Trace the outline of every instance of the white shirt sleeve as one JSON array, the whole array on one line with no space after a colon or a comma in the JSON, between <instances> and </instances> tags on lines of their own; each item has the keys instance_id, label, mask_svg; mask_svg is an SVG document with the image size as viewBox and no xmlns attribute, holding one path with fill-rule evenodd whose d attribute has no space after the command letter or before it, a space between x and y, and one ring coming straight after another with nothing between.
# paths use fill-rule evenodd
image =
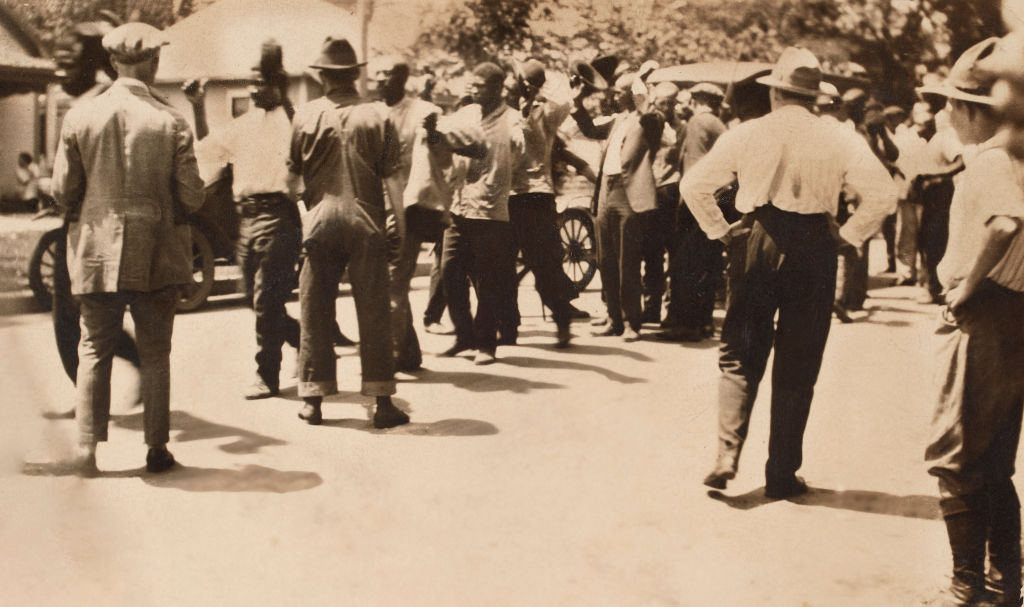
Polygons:
<instances>
[{"instance_id":1,"label":"white shirt sleeve","mask_svg":"<svg viewBox=\"0 0 1024 607\"><path fill-rule=\"evenodd\" d=\"M861 201L856 211L840 229L840 236L849 243L859 247L879 229L884 219L895 211L898 197L898 190L889 173L862 139L863 145L851 146L844 183L857 194Z\"/></svg>"}]
</instances>

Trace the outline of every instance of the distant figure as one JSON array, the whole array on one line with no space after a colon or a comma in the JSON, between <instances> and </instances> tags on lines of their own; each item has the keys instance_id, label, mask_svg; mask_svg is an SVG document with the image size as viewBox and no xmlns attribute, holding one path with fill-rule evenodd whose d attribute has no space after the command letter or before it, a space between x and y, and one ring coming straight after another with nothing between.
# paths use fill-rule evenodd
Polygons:
<instances>
[{"instance_id":1,"label":"distant figure","mask_svg":"<svg viewBox=\"0 0 1024 607\"><path fill-rule=\"evenodd\" d=\"M53 192L58 205L68 216L68 265L72 291L80 305L82 334L79 350L77 415L81 450L73 463L81 476L97 476L96 446L108 436L111 364L125 309L130 308L138 336L145 441L149 448L145 462L148 472L163 472L176 463L166 446L169 438L170 355L174 316L179 287L190 283L192 268L190 233L185 217L202 205L202 185L193 151L193 135L184 117L150 91L159 63L159 49L166 42L159 30L142 23L129 23L112 30L103 39L119 77L105 92L72 108L65 117L54 167Z\"/></svg>"},{"instance_id":2,"label":"distant figure","mask_svg":"<svg viewBox=\"0 0 1024 607\"><path fill-rule=\"evenodd\" d=\"M24 208L34 210L42 210L45 204L40 200L38 178L39 180L39 169L31 154L25 152L21 152L18 157L18 165L16 169L16 175Z\"/></svg>"}]
</instances>

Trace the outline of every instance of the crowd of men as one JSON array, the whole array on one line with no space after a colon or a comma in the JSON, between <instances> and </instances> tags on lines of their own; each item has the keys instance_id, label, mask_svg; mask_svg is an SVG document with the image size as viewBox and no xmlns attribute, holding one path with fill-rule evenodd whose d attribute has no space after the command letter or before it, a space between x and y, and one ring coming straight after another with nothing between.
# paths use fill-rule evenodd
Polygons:
<instances>
[{"instance_id":1,"label":"crowd of men","mask_svg":"<svg viewBox=\"0 0 1024 607\"><path fill-rule=\"evenodd\" d=\"M926 456L939 484L953 558L953 581L943 599L947 605L1021 605L1020 507L1012 478L1024 399L1024 171L1006 152L1006 135L993 108L995 74L985 68L1004 43L991 38L966 51L945 78L923 83L911 112L882 107L860 88L841 92L824 82L817 58L807 50L788 47L760 83L769 88L771 112L728 128L720 115L724 91L707 82L681 92L675 84L647 82L653 68L575 69L575 78L554 77L535 59L507 68L488 61L474 67L466 97L451 111L405 93L411 66L402 60L387 60L375 74L380 101L366 102L355 87L364 63L345 39L328 39L311 65L323 83L323 97L292 108L280 45L266 40L253 64L252 109L222 128L207 134L201 87L189 86L197 130L151 90L164 40L152 26L129 22L103 37L118 77L106 91L75 106L65 118L53 176L54 198L67 215L67 278L81 319L76 378L81 453L74 464L86 477L97 474L95 446L108 438L111 359L123 340L122 317L127 307L135 322L149 472L162 472L176 463L168 449L171 333L179 287L189 282L192 267L187 216L203 203L203 190L228 164L241 225L237 256L255 318L256 377L245 398L268 398L279 394L283 343L298 347L299 418L320 425L322 398L337 392L336 305L339 280L348 272L359 327L362 394L376 398L373 426L387 429L410 420L393 402L395 371L416 372L423 362L407 294L423 244L440 245L439 284L454 328L454 340L442 357L474 350L474 364L494 363L499 345L516 343L519 322L515 260L519 251L556 326L555 346L571 347L576 287L564 272L557 224L555 163L567 161L595 182L598 259L606 317L595 321L597 335L640 341L643 323L661 323L665 340L697 341L715 333L712 313L728 259L725 320L721 328L718 456L704 484L722 490L736 473L758 389L773 350L770 430L765 495L784 500L808 491L800 477L803 436L833 314L845 322L866 296L866 243L894 213L891 260L900 282L924 284L926 302L943 303L934 434ZM603 142L596 167L572 155L558 138L570 118L583 136ZM284 310L300 259L298 321ZM604 104L592 101L605 88Z\"/></svg>"}]
</instances>

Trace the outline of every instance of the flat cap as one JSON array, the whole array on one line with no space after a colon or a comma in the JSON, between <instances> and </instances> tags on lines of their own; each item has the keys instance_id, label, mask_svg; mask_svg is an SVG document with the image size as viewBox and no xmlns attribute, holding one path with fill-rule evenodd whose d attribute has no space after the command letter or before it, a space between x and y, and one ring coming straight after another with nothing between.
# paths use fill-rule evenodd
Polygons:
<instances>
[{"instance_id":1,"label":"flat cap","mask_svg":"<svg viewBox=\"0 0 1024 607\"><path fill-rule=\"evenodd\" d=\"M691 96L702 96L720 99L723 99L725 95L722 89L717 85L707 82L701 82L690 88L690 92Z\"/></svg>"},{"instance_id":2,"label":"flat cap","mask_svg":"<svg viewBox=\"0 0 1024 607\"><path fill-rule=\"evenodd\" d=\"M122 64L136 64L150 59L158 54L160 47L169 43L161 31L154 27L140 22L131 22L118 26L102 37L102 46L111 54L111 58Z\"/></svg>"}]
</instances>

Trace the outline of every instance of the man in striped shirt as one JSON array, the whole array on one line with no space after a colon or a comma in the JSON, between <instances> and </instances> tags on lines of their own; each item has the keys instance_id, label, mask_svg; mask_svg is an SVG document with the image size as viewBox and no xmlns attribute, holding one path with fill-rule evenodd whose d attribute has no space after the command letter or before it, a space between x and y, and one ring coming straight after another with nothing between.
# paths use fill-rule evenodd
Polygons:
<instances>
[{"instance_id":1,"label":"man in striped shirt","mask_svg":"<svg viewBox=\"0 0 1024 607\"><path fill-rule=\"evenodd\" d=\"M942 604L949 606L978 605L1021 606L1021 540L1020 503L1012 480L1024 405L1024 230L1024 167L1007 154L1008 132L1001 128L991 92L995 77L978 67L987 57L997 57L1002 50L999 39L991 38L968 49L958 60L943 83L918 89L921 94L947 97L951 124L964 144L977 147L965 157L965 169L957 178L950 210L948 249L937 269L945 291L946 306L937 332L936 407L926 458L930 473L938 478L940 501L953 557L953 579ZM987 578L985 572L986 551L990 565Z\"/></svg>"},{"instance_id":2,"label":"man in striped shirt","mask_svg":"<svg viewBox=\"0 0 1024 607\"><path fill-rule=\"evenodd\" d=\"M787 48L770 74L757 80L771 87L772 113L740 125L722 135L707 155L685 171L680 186L681 196L708 237L728 243L746 233L745 266L733 289L722 331L719 365L722 371L719 387L719 445L717 465L704 481L706 485L722 489L735 475L738 457L745 441L751 412L770 352L776 350L772 375L771 421L765 492L769 498L784 499L807 491L805 483L795 475L802 462L802 439L830 325L836 274L837 244L830 231L830 216L835 216L840 190L845 186L857 193L863 202L840 230L841 239L859 247L895 208L896 192L888 172L866 146L850 146L841 130L810 112L820 89L821 71L817 59L806 49ZM725 219L713 194L736 179L739 184L735 208L746 216L731 226Z\"/></svg>"}]
</instances>

